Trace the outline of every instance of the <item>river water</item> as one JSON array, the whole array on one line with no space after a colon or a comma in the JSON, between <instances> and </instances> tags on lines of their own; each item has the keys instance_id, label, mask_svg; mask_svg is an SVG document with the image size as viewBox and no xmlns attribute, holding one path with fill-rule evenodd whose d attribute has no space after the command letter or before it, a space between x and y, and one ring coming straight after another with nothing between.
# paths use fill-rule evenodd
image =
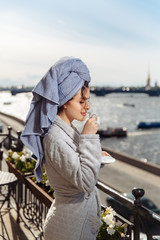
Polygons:
<instances>
[{"instance_id":1,"label":"river water","mask_svg":"<svg viewBox=\"0 0 160 240\"><path fill-rule=\"evenodd\" d=\"M145 94L109 94L105 96L101 97L97 97L91 94L90 102L91 108L100 118L100 129L104 129L108 127L126 127L127 129L128 136L124 138L120 138L114 137L110 138L102 139L101 140L102 145L119 152L127 154L149 162L160 164L160 129L155 129L143 130L137 129L137 123L140 121L152 120L156 120L160 121L160 97L150 97ZM21 119L25 120L27 114L29 109L30 102L32 98L32 93L23 93L13 96L8 92L0 92L0 111L13 115Z\"/></svg>"}]
</instances>

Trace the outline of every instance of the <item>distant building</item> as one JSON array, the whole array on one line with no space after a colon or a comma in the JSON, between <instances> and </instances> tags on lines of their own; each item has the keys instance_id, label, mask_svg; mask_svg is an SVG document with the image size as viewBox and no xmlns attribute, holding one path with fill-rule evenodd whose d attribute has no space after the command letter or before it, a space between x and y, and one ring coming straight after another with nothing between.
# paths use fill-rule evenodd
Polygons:
<instances>
[{"instance_id":1,"label":"distant building","mask_svg":"<svg viewBox=\"0 0 160 240\"><path fill-rule=\"evenodd\" d=\"M147 83L145 87L146 90L149 90L151 87L151 83L150 72L148 71Z\"/></svg>"},{"instance_id":2,"label":"distant building","mask_svg":"<svg viewBox=\"0 0 160 240\"><path fill-rule=\"evenodd\" d=\"M156 88L160 87L158 85L158 83L159 82L155 81L155 88Z\"/></svg>"}]
</instances>

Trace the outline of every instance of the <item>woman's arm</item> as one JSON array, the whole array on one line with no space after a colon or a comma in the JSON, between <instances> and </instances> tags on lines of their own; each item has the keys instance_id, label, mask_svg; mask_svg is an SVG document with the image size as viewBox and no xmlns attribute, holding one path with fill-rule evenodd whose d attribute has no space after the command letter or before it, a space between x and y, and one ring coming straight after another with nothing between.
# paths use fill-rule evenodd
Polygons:
<instances>
[{"instance_id":1,"label":"woman's arm","mask_svg":"<svg viewBox=\"0 0 160 240\"><path fill-rule=\"evenodd\" d=\"M89 193L91 193L94 189L97 179L101 163L101 147L98 135L93 134L94 135L80 135L79 145L76 151L62 139L59 139L55 141L49 141L45 142L47 158L50 158L51 164L62 177L67 181L68 181L77 188L82 191Z\"/></svg>"}]
</instances>

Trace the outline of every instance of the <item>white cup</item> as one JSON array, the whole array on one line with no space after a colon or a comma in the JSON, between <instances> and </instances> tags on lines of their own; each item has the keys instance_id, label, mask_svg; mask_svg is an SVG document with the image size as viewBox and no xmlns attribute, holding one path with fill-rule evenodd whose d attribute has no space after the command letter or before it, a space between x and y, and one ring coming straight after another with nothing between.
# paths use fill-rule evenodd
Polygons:
<instances>
[{"instance_id":1,"label":"white cup","mask_svg":"<svg viewBox=\"0 0 160 240\"><path fill-rule=\"evenodd\" d=\"M100 117L96 115L98 114L96 114L92 111L90 110L89 112L88 110L89 118L96 116L97 118L97 122L99 126L100 124Z\"/></svg>"}]
</instances>

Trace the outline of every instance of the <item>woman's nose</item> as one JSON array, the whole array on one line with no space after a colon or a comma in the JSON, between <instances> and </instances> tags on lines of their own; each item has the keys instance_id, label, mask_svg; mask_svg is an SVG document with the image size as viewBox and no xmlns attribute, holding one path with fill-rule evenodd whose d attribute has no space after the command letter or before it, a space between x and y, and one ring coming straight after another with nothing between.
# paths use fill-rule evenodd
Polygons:
<instances>
[{"instance_id":1,"label":"woman's nose","mask_svg":"<svg viewBox=\"0 0 160 240\"><path fill-rule=\"evenodd\" d=\"M85 107L85 109L89 110L90 109L90 105L89 102L86 102Z\"/></svg>"}]
</instances>

